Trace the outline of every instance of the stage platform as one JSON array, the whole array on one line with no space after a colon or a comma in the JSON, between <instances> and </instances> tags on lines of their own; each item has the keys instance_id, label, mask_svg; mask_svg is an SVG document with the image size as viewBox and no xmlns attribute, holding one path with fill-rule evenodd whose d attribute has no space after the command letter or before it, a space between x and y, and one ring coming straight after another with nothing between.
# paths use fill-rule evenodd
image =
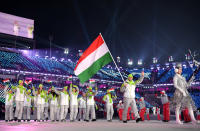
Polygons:
<instances>
[{"instance_id":1,"label":"stage platform","mask_svg":"<svg viewBox=\"0 0 200 131\"><path fill-rule=\"evenodd\" d=\"M10 122L0 121L0 131L68 131L117 131L132 131L137 130L142 131L146 130L147 131L153 131L157 130L162 131L180 131L185 130L199 131L200 129L200 124L196 124L194 125L191 123L184 123L183 125L179 125L174 122L176 121L171 121L167 123L165 123L161 121L154 120L141 122L137 123L134 121L130 121L127 123L122 123L121 121L117 120L113 120L112 122L108 122L105 120L98 120L95 122L86 122L82 121L70 122L67 119L67 122L53 122L49 121L45 122L33 122L35 121L27 122L20 122L22 123L14 122Z\"/></svg>"}]
</instances>

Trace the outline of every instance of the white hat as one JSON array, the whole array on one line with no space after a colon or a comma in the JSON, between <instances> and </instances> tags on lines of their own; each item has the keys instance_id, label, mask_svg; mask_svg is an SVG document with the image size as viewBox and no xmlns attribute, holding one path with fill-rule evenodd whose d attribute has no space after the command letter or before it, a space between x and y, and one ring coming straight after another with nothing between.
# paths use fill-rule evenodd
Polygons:
<instances>
[{"instance_id":1,"label":"white hat","mask_svg":"<svg viewBox=\"0 0 200 131\"><path fill-rule=\"evenodd\" d=\"M119 103L122 103L122 100L120 100Z\"/></svg>"},{"instance_id":2,"label":"white hat","mask_svg":"<svg viewBox=\"0 0 200 131\"><path fill-rule=\"evenodd\" d=\"M177 63L176 66L176 68L179 68L177 69L182 68L182 64L181 63Z\"/></svg>"},{"instance_id":3,"label":"white hat","mask_svg":"<svg viewBox=\"0 0 200 131\"><path fill-rule=\"evenodd\" d=\"M177 63L175 69L175 73L179 72L178 71L178 69L182 68L182 64L181 63Z\"/></svg>"}]
</instances>

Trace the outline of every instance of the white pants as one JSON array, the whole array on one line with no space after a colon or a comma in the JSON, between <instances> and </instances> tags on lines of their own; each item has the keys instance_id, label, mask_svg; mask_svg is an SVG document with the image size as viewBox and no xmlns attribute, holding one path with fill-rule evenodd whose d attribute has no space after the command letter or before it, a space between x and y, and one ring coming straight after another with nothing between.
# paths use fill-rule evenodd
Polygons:
<instances>
[{"instance_id":1,"label":"white pants","mask_svg":"<svg viewBox=\"0 0 200 131\"><path fill-rule=\"evenodd\" d=\"M40 119L44 120L44 104L37 104L37 120L42 120Z\"/></svg>"},{"instance_id":2,"label":"white pants","mask_svg":"<svg viewBox=\"0 0 200 131\"><path fill-rule=\"evenodd\" d=\"M95 110L95 109L94 105L87 105L86 118L86 120L89 120L89 116L91 113L91 119L96 119Z\"/></svg>"},{"instance_id":3,"label":"white pants","mask_svg":"<svg viewBox=\"0 0 200 131\"><path fill-rule=\"evenodd\" d=\"M52 120L56 120L57 112L57 105L50 105L50 119Z\"/></svg>"},{"instance_id":4,"label":"white pants","mask_svg":"<svg viewBox=\"0 0 200 131\"><path fill-rule=\"evenodd\" d=\"M5 105L5 120L12 120L13 118L13 105Z\"/></svg>"},{"instance_id":5,"label":"white pants","mask_svg":"<svg viewBox=\"0 0 200 131\"><path fill-rule=\"evenodd\" d=\"M66 119L68 112L68 110L69 106L67 105L61 105L60 116L60 120L62 120Z\"/></svg>"},{"instance_id":6,"label":"white pants","mask_svg":"<svg viewBox=\"0 0 200 131\"><path fill-rule=\"evenodd\" d=\"M189 111L190 116L192 120L192 121L196 121L196 119L195 119L193 110L191 104L187 105L187 107ZM175 110L176 117L176 121L180 121L179 117L181 104L182 103L176 105L176 112Z\"/></svg>"},{"instance_id":7,"label":"white pants","mask_svg":"<svg viewBox=\"0 0 200 131\"><path fill-rule=\"evenodd\" d=\"M60 120L60 111L61 109L59 105L59 107L57 106L56 119L56 120Z\"/></svg>"},{"instance_id":8,"label":"white pants","mask_svg":"<svg viewBox=\"0 0 200 131\"><path fill-rule=\"evenodd\" d=\"M46 120L48 117L48 107L44 107L44 116Z\"/></svg>"},{"instance_id":9,"label":"white pants","mask_svg":"<svg viewBox=\"0 0 200 131\"><path fill-rule=\"evenodd\" d=\"M70 120L76 120L77 115L78 111L78 105L70 105Z\"/></svg>"},{"instance_id":10,"label":"white pants","mask_svg":"<svg viewBox=\"0 0 200 131\"><path fill-rule=\"evenodd\" d=\"M26 120L30 120L31 110L31 108L27 106L24 106L23 109L24 109L23 114L23 119Z\"/></svg>"},{"instance_id":11,"label":"white pants","mask_svg":"<svg viewBox=\"0 0 200 131\"><path fill-rule=\"evenodd\" d=\"M113 105L106 105L107 116L107 120L112 120L114 112L113 107Z\"/></svg>"},{"instance_id":12,"label":"white pants","mask_svg":"<svg viewBox=\"0 0 200 131\"><path fill-rule=\"evenodd\" d=\"M37 120L37 107L34 107L33 114L33 120Z\"/></svg>"},{"instance_id":13,"label":"white pants","mask_svg":"<svg viewBox=\"0 0 200 131\"><path fill-rule=\"evenodd\" d=\"M86 117L86 108L79 108L79 112L78 119L82 119L82 117L85 121Z\"/></svg>"},{"instance_id":14,"label":"white pants","mask_svg":"<svg viewBox=\"0 0 200 131\"><path fill-rule=\"evenodd\" d=\"M122 115L123 119L122 117L123 121L127 121L127 116L128 108L131 106L132 111L130 112L133 112L136 118L140 118L139 113L138 115L138 111L135 100L134 98L128 98L124 97L123 102L124 100L124 106L123 117Z\"/></svg>"},{"instance_id":15,"label":"white pants","mask_svg":"<svg viewBox=\"0 0 200 131\"><path fill-rule=\"evenodd\" d=\"M23 109L24 101L16 101L16 107L15 114L15 118L16 116L18 120L21 120L22 119Z\"/></svg>"}]
</instances>

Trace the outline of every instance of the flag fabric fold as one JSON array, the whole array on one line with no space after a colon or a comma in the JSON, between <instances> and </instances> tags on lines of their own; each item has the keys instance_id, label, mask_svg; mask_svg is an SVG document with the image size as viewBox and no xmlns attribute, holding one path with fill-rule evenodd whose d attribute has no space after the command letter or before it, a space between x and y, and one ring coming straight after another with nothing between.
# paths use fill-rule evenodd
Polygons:
<instances>
[{"instance_id":1,"label":"flag fabric fold","mask_svg":"<svg viewBox=\"0 0 200 131\"><path fill-rule=\"evenodd\" d=\"M79 78L81 83L83 83L88 80L95 74L103 67L112 61L112 58L108 48L100 33L100 35L92 42L92 43L86 50L82 55L79 60L74 70L75 75Z\"/></svg>"},{"instance_id":2,"label":"flag fabric fold","mask_svg":"<svg viewBox=\"0 0 200 131\"><path fill-rule=\"evenodd\" d=\"M11 81L9 79L5 79L4 81L3 79L3 83L7 83Z\"/></svg>"},{"instance_id":3,"label":"flag fabric fold","mask_svg":"<svg viewBox=\"0 0 200 131\"><path fill-rule=\"evenodd\" d=\"M108 89L109 91L110 92L114 92L115 91L114 88L110 88L112 89Z\"/></svg>"}]
</instances>

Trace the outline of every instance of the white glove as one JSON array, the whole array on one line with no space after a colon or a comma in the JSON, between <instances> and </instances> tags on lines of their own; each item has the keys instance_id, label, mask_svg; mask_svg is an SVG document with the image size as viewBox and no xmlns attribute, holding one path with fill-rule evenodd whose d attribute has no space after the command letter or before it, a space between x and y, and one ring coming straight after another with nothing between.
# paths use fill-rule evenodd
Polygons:
<instances>
[{"instance_id":1,"label":"white glove","mask_svg":"<svg viewBox=\"0 0 200 131\"><path fill-rule=\"evenodd\" d=\"M124 86L127 87L128 84L124 82Z\"/></svg>"},{"instance_id":2,"label":"white glove","mask_svg":"<svg viewBox=\"0 0 200 131\"><path fill-rule=\"evenodd\" d=\"M184 98L186 95L186 93L184 91L183 94Z\"/></svg>"}]
</instances>

